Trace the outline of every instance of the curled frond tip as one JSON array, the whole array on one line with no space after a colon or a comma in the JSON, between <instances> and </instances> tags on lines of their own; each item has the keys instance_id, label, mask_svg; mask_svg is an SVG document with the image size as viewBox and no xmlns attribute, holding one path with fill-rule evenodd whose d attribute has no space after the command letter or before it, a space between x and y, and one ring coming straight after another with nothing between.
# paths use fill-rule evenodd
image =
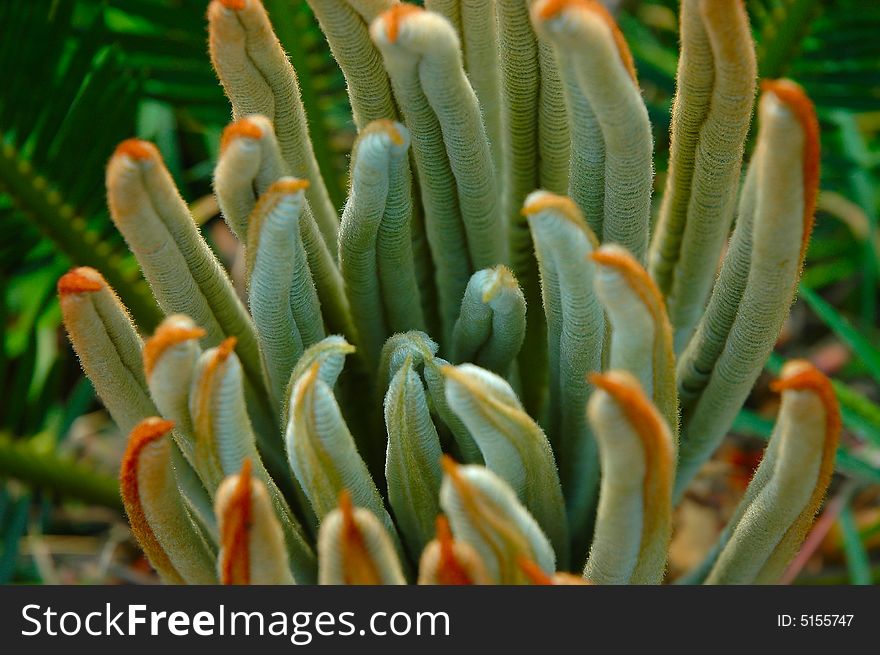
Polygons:
<instances>
[{"instance_id":1,"label":"curled frond tip","mask_svg":"<svg viewBox=\"0 0 880 655\"><path fill-rule=\"evenodd\" d=\"M103 278L97 270L87 267L78 267L63 275L59 280L57 284L57 288L59 295L64 296L70 294L75 294L91 292L95 292L101 290L105 283Z\"/></svg>"}]
</instances>

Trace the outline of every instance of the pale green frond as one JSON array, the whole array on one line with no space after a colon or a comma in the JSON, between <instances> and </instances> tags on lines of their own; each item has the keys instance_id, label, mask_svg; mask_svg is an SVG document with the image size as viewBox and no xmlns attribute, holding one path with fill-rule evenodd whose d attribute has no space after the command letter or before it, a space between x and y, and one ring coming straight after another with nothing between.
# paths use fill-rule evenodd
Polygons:
<instances>
[{"instance_id":1,"label":"pale green frond","mask_svg":"<svg viewBox=\"0 0 880 655\"><path fill-rule=\"evenodd\" d=\"M528 581L518 562L524 558L533 561L548 574L555 572L556 560L552 547L535 520L518 500L514 491L496 475L484 467L476 465L458 465L447 457L443 458L444 476L439 501L450 522L455 539L468 544L476 550L495 584L516 584Z\"/></svg>"},{"instance_id":2,"label":"pale green frond","mask_svg":"<svg viewBox=\"0 0 880 655\"><path fill-rule=\"evenodd\" d=\"M384 343L391 333L425 328L413 256L410 228L412 217L411 183L408 163L409 133L403 125L386 121L376 121L367 126L360 134L352 155L351 187L340 227L339 263L358 339L359 348L371 368L376 366Z\"/></svg>"},{"instance_id":3,"label":"pale green frond","mask_svg":"<svg viewBox=\"0 0 880 655\"><path fill-rule=\"evenodd\" d=\"M189 403L193 374L196 364L202 353L199 340L205 336L205 331L197 326L189 317L179 314L166 317L150 338L145 342L143 352L143 365L151 397L162 416L174 422L178 445L189 463L194 463L193 441L192 437L194 430L190 414Z\"/></svg>"},{"instance_id":4,"label":"pale green frond","mask_svg":"<svg viewBox=\"0 0 880 655\"><path fill-rule=\"evenodd\" d=\"M595 443L590 433L584 410L590 392L586 377L589 372L601 370L605 328L604 312L593 289L594 265L589 256L598 245L579 211L570 199L537 190L528 196L523 211L531 227L540 271L544 309L548 324L549 390L550 401L547 431L560 467L560 475L567 503L570 530L577 545L585 550L596 494L599 474Z\"/></svg>"},{"instance_id":5,"label":"pale green frond","mask_svg":"<svg viewBox=\"0 0 880 655\"><path fill-rule=\"evenodd\" d=\"M388 390L391 380L403 365L407 358L411 356L414 369L420 371L427 390L430 409L451 432L461 455L467 463L482 463L482 457L478 448L466 426L448 405L445 393L445 381L441 373L442 367L450 363L436 356L438 345L426 334L416 331L393 335L384 346L379 366L378 377L379 390Z\"/></svg>"},{"instance_id":6,"label":"pale green frond","mask_svg":"<svg viewBox=\"0 0 880 655\"><path fill-rule=\"evenodd\" d=\"M302 529L277 485L266 469L257 449L256 439L245 404L241 365L233 350L236 341L230 338L217 347L205 351L196 363L190 395L190 414L194 429L193 436L194 466L206 489L216 499L217 490L225 478L239 472L246 459L251 462L254 476L266 485L277 517L281 524L293 572L297 579L305 582L315 579L315 555L307 542Z\"/></svg>"},{"instance_id":7,"label":"pale green frond","mask_svg":"<svg viewBox=\"0 0 880 655\"><path fill-rule=\"evenodd\" d=\"M526 306L524 297L515 277L507 267L500 265L493 268L478 271L471 277L462 300L461 310L453 331L452 360L458 363L469 361L505 377L509 376L524 339L526 326Z\"/></svg>"},{"instance_id":8,"label":"pale green frond","mask_svg":"<svg viewBox=\"0 0 880 655\"><path fill-rule=\"evenodd\" d=\"M248 220L260 195L264 193L270 185L286 174L287 164L283 161L272 123L265 117L260 115L249 115L236 121L225 128L223 133L220 156L215 167L213 185L218 204L225 221L242 243L248 244Z\"/></svg>"},{"instance_id":9,"label":"pale green frond","mask_svg":"<svg viewBox=\"0 0 880 655\"><path fill-rule=\"evenodd\" d=\"M408 5L405 10L393 9L374 22L372 32L390 70L404 66L415 70L423 93L436 117L441 129L441 136L452 172L462 220L467 237L467 245L472 265L476 269L503 263L507 256L502 240L498 238L501 222L498 190L496 184L494 166L478 100L465 74L459 40L454 30L443 17Z\"/></svg>"},{"instance_id":10,"label":"pale green frond","mask_svg":"<svg viewBox=\"0 0 880 655\"><path fill-rule=\"evenodd\" d=\"M648 243L653 170L652 164L653 142L647 111L638 86L630 52L614 20L601 4L593 0L539 0L532 5L531 14L533 22L540 24L541 35L555 43L559 57L570 59L582 93L589 102L601 129L605 150L605 185L601 242L617 243L627 248L640 262L644 261Z\"/></svg>"},{"instance_id":11,"label":"pale green frond","mask_svg":"<svg viewBox=\"0 0 880 655\"><path fill-rule=\"evenodd\" d=\"M183 440L179 437L177 427L171 434L175 442L171 454L171 463L174 470L174 477L183 502L195 527L199 530L205 542L214 555L220 542L219 533L212 497L208 492L194 468L181 451L180 445Z\"/></svg>"},{"instance_id":12,"label":"pale green frond","mask_svg":"<svg viewBox=\"0 0 880 655\"><path fill-rule=\"evenodd\" d=\"M509 243L510 265L522 289L528 308L526 334L518 359L519 370L530 371L522 380L522 397L527 410L534 416L539 416L544 410L547 399L546 389L547 361L544 355L547 345L547 327L540 308L541 290L531 233L527 222L520 212L527 195L542 185L539 170L539 138L541 110L540 93L541 85L538 43L530 21L527 0L511 0L496 3L501 85L502 155L499 164L502 168L504 225Z\"/></svg>"},{"instance_id":13,"label":"pale green frond","mask_svg":"<svg viewBox=\"0 0 880 655\"><path fill-rule=\"evenodd\" d=\"M398 117L396 104L392 94L390 82L382 63L382 57L369 36L369 24L380 13L392 7L396 0L379 0L369 3L359 3L355 0L307 0L314 13L326 38L332 53L344 75L355 127L361 131L371 122L377 120L394 120Z\"/></svg>"},{"instance_id":14,"label":"pale green frond","mask_svg":"<svg viewBox=\"0 0 880 655\"><path fill-rule=\"evenodd\" d=\"M602 472L602 477L595 532L584 574L587 579L599 584L659 584L663 580L672 532L672 492L675 462L675 446L671 431L634 376L624 371L613 371L603 374L593 374L589 380L597 388L590 399L587 411L598 443Z\"/></svg>"},{"instance_id":15,"label":"pale green frond","mask_svg":"<svg viewBox=\"0 0 880 655\"><path fill-rule=\"evenodd\" d=\"M444 16L454 28L458 36L463 57L464 69L478 99L496 170L496 179L499 189L502 182L501 164L502 160L501 88L498 64L499 60L496 15L496 2L492 0L425 0L424 5L426 9Z\"/></svg>"},{"instance_id":16,"label":"pale green frond","mask_svg":"<svg viewBox=\"0 0 880 655\"><path fill-rule=\"evenodd\" d=\"M608 368L627 371L637 378L643 390L653 401L676 436L678 432L678 400L675 373L675 356L673 350L673 334L663 299L653 280L629 252L619 246L611 244L602 246L591 255L596 266L595 291L605 308L612 329Z\"/></svg>"},{"instance_id":17,"label":"pale green frond","mask_svg":"<svg viewBox=\"0 0 880 655\"><path fill-rule=\"evenodd\" d=\"M215 506L221 540L218 562L218 579L223 584L238 584L275 585L296 583L289 567L282 528L274 513L272 504L264 484L258 479L251 477L251 460L244 460L240 473L230 475L223 480L216 493Z\"/></svg>"},{"instance_id":18,"label":"pale green frond","mask_svg":"<svg viewBox=\"0 0 880 655\"><path fill-rule=\"evenodd\" d=\"M543 431L524 411L512 388L499 376L471 364L464 364L454 367L448 366L441 369L446 381L446 396L450 407L463 421L482 452L486 467L505 481L536 520L553 545L559 564L566 567L569 559L568 527L565 512L565 506L553 451Z\"/></svg>"},{"instance_id":19,"label":"pale green frond","mask_svg":"<svg viewBox=\"0 0 880 655\"><path fill-rule=\"evenodd\" d=\"M121 143L108 165L106 179L108 199L112 218L135 255L160 307L168 314L185 314L206 331L205 346L215 346L228 336L237 337L238 349L251 386L257 390L265 387L255 328L251 319L235 292L227 275L200 233L185 202L180 196L156 148L149 142L131 140Z\"/></svg>"},{"instance_id":20,"label":"pale green frond","mask_svg":"<svg viewBox=\"0 0 880 655\"><path fill-rule=\"evenodd\" d=\"M321 525L318 541L319 563L319 583L327 585L401 585L406 583L401 564L395 549L394 540L389 534L383 522L369 509L353 506L352 495L345 490L339 493L339 506L328 513Z\"/></svg>"},{"instance_id":21,"label":"pale green frond","mask_svg":"<svg viewBox=\"0 0 880 655\"><path fill-rule=\"evenodd\" d=\"M598 235L603 234L605 181L605 146L600 125L592 108L580 86L573 61L554 41L550 41L562 81L568 120L568 133L570 138L568 183L567 194L581 210L591 230ZM534 25L541 32L543 23L539 21Z\"/></svg>"},{"instance_id":22,"label":"pale green frond","mask_svg":"<svg viewBox=\"0 0 880 655\"><path fill-rule=\"evenodd\" d=\"M706 581L710 584L734 584L775 583L799 549L822 502L834 469L834 456L840 436L841 421L839 408L831 385L827 378L805 360L792 360L784 368L775 388L782 392L782 402L776 425L762 461L741 502L720 539L720 550Z\"/></svg>"},{"instance_id":23,"label":"pale green frond","mask_svg":"<svg viewBox=\"0 0 880 655\"><path fill-rule=\"evenodd\" d=\"M327 247L333 249L337 240L338 218L331 202L317 162L309 135L306 114L301 98L297 76L274 32L265 9L259 0L247 0L231 3L226 0L212 0L208 9L209 49L213 66L233 107L233 116L237 119L253 114L260 114L272 121L284 159L288 167L287 174L310 181L311 185L306 195Z\"/></svg>"},{"instance_id":24,"label":"pale green frond","mask_svg":"<svg viewBox=\"0 0 880 655\"><path fill-rule=\"evenodd\" d=\"M681 446L676 495L680 495L701 464L709 457L731 424L768 358L787 315L794 296L812 224L818 180L818 127L812 105L800 89L789 81L768 83L761 100L758 145L750 166L755 172L747 183L741 208L754 214L743 213L731 240L731 246L709 304L695 334L679 361L677 375L682 407ZM744 276L747 255L748 273Z\"/></svg>"},{"instance_id":25,"label":"pale green frond","mask_svg":"<svg viewBox=\"0 0 880 655\"><path fill-rule=\"evenodd\" d=\"M364 461L358 451L353 438L344 420L331 388L320 376L321 364L317 361L297 379L292 389L286 438L290 466L303 489L319 521L323 521L335 508L340 493L344 490L350 491L354 502L372 512L395 538L396 548L400 548L395 527Z\"/></svg>"},{"instance_id":26,"label":"pale green frond","mask_svg":"<svg viewBox=\"0 0 880 655\"><path fill-rule=\"evenodd\" d=\"M98 271L84 266L72 270L60 278L57 286L63 320L69 338L84 371L89 377L98 395L120 429L127 434L142 420L158 413L150 397L140 357L142 342L125 307Z\"/></svg>"},{"instance_id":27,"label":"pale green frond","mask_svg":"<svg viewBox=\"0 0 880 655\"><path fill-rule=\"evenodd\" d=\"M388 499L403 538L413 559L417 558L434 534L435 519L439 513L439 492L441 480L440 459L442 452L438 434L431 418L424 384L414 369L412 356L408 356L392 378L384 403L384 412L388 441L385 464L385 474L388 490Z\"/></svg>"},{"instance_id":28,"label":"pale green frond","mask_svg":"<svg viewBox=\"0 0 880 655\"><path fill-rule=\"evenodd\" d=\"M282 178L270 186L260 198L252 217L247 262L248 300L257 330L263 360L274 405L280 406L294 366L307 348L324 338L324 328L320 302L313 282L300 232L304 200L303 189L309 185L303 181L292 178Z\"/></svg>"},{"instance_id":29,"label":"pale green frond","mask_svg":"<svg viewBox=\"0 0 880 655\"><path fill-rule=\"evenodd\" d=\"M174 423L154 417L143 420L132 430L120 470L120 485L122 498L132 531L155 569L163 580L170 583L215 584L217 580L212 554L189 517L180 497L172 467L171 456L173 444L169 435Z\"/></svg>"},{"instance_id":30,"label":"pale green frond","mask_svg":"<svg viewBox=\"0 0 880 655\"><path fill-rule=\"evenodd\" d=\"M680 20L681 51L676 82L677 92L673 103L669 169L655 237L651 245L650 270L666 300L675 335L676 352L683 349L702 313L711 288L723 244L728 235L735 205L745 140L749 129L755 92L757 69L754 47L744 4L741 0L684 0L681 5Z\"/></svg>"},{"instance_id":31,"label":"pale green frond","mask_svg":"<svg viewBox=\"0 0 880 655\"><path fill-rule=\"evenodd\" d=\"M439 315L442 325L442 337L447 341L458 313L460 300L470 275L474 269L469 252L469 245L456 190L456 181L444 141L441 123L428 98L419 75L419 63L421 58L395 44L390 38L388 32L391 28L396 38L398 17L421 10L411 5L399 4L376 18L371 25L371 37L381 52L403 120L410 132L413 157L416 165L424 217L425 232L435 268Z\"/></svg>"}]
</instances>

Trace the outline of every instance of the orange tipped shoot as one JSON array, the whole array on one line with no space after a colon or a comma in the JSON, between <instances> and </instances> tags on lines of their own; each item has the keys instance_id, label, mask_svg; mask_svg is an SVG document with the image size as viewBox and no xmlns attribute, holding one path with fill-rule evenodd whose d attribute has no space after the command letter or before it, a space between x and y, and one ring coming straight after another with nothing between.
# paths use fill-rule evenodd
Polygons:
<instances>
[{"instance_id":1,"label":"orange tipped shoot","mask_svg":"<svg viewBox=\"0 0 880 655\"><path fill-rule=\"evenodd\" d=\"M80 267L72 270L62 276L57 283L57 291L60 296L99 291L106 283L100 273L94 269L86 267Z\"/></svg>"},{"instance_id":2,"label":"orange tipped shoot","mask_svg":"<svg viewBox=\"0 0 880 655\"><path fill-rule=\"evenodd\" d=\"M343 489L339 494L338 505L343 517L343 521L346 530L357 530L357 527L354 521L353 509L353 505L350 492L346 489Z\"/></svg>"},{"instance_id":3,"label":"orange tipped shoot","mask_svg":"<svg viewBox=\"0 0 880 655\"><path fill-rule=\"evenodd\" d=\"M343 555L343 564L345 583L352 585L374 585L381 584L381 578L376 566L368 550L363 536L356 520L354 508L350 492L344 489L339 495L339 509L342 515L343 527L341 534L341 551Z\"/></svg>"},{"instance_id":4,"label":"orange tipped shoot","mask_svg":"<svg viewBox=\"0 0 880 655\"><path fill-rule=\"evenodd\" d=\"M626 41L614 18L602 4L594 0L549 0L541 6L537 16L544 21L554 18L568 9L573 9L593 13L605 23L611 34L619 53L622 62L633 81L638 82L633 57Z\"/></svg>"},{"instance_id":5,"label":"orange tipped shoot","mask_svg":"<svg viewBox=\"0 0 880 655\"><path fill-rule=\"evenodd\" d=\"M587 237L594 248L598 247L598 242L595 235L588 227L579 208L569 197L546 192L538 194L538 197L524 205L520 213L527 218L534 215L547 210L552 210L582 231Z\"/></svg>"},{"instance_id":6,"label":"orange tipped shoot","mask_svg":"<svg viewBox=\"0 0 880 655\"><path fill-rule=\"evenodd\" d=\"M401 146L404 144L404 140L396 125L393 121L385 119L379 119L372 122L365 131L367 133L381 133L383 132L388 135L394 145Z\"/></svg>"},{"instance_id":7,"label":"orange tipped shoot","mask_svg":"<svg viewBox=\"0 0 880 655\"><path fill-rule=\"evenodd\" d=\"M158 151L152 143L140 139L132 138L124 141L119 144L114 152L114 156L125 156L133 160L138 161L151 159L159 157Z\"/></svg>"},{"instance_id":8,"label":"orange tipped shoot","mask_svg":"<svg viewBox=\"0 0 880 655\"><path fill-rule=\"evenodd\" d=\"M310 183L307 179L288 178L286 179L278 180L270 185L267 190L267 193L292 194L308 189L310 187Z\"/></svg>"},{"instance_id":9,"label":"orange tipped shoot","mask_svg":"<svg viewBox=\"0 0 880 655\"><path fill-rule=\"evenodd\" d=\"M217 362L220 363L224 362L234 351L237 341L237 337L231 336L223 340L217 348L215 357Z\"/></svg>"},{"instance_id":10,"label":"orange tipped shoot","mask_svg":"<svg viewBox=\"0 0 880 655\"><path fill-rule=\"evenodd\" d=\"M174 428L174 423L157 417L150 417L141 422L131 431L120 469L120 492L132 531L155 567L174 577L176 573L172 563L150 527L141 500L139 484L139 466L141 455L146 448L166 436Z\"/></svg>"},{"instance_id":11,"label":"orange tipped shoot","mask_svg":"<svg viewBox=\"0 0 880 655\"><path fill-rule=\"evenodd\" d=\"M224 130L221 139L221 152L225 151L232 141L239 138L258 140L263 137L263 131L255 122L247 118L243 118L228 125Z\"/></svg>"},{"instance_id":12,"label":"orange tipped shoot","mask_svg":"<svg viewBox=\"0 0 880 655\"><path fill-rule=\"evenodd\" d=\"M517 564L521 570L533 585L553 585L555 584L552 578L532 560L523 556L517 557Z\"/></svg>"},{"instance_id":13,"label":"orange tipped shoot","mask_svg":"<svg viewBox=\"0 0 880 655\"><path fill-rule=\"evenodd\" d=\"M594 262L614 269L622 275L641 298L644 304L651 309L653 314L657 309L662 310L664 306L663 300L658 288L646 271L630 253L622 248L606 247L595 251L589 255Z\"/></svg>"},{"instance_id":14,"label":"orange tipped shoot","mask_svg":"<svg viewBox=\"0 0 880 655\"><path fill-rule=\"evenodd\" d=\"M387 40L392 44L398 39L401 21L407 16L416 13L421 13L423 9L414 5L403 3L399 3L387 10L383 15L383 19L385 23Z\"/></svg>"},{"instance_id":15,"label":"orange tipped shoot","mask_svg":"<svg viewBox=\"0 0 880 655\"><path fill-rule=\"evenodd\" d=\"M244 9L246 5L246 0L219 0L220 4L227 9L234 11L240 11Z\"/></svg>"},{"instance_id":16,"label":"orange tipped shoot","mask_svg":"<svg viewBox=\"0 0 880 655\"><path fill-rule=\"evenodd\" d=\"M588 375L588 380L591 385L604 391L609 394L623 411L628 421L640 435L656 435L663 431L662 419L655 408L642 391L635 379L618 371L604 373L593 372Z\"/></svg>"},{"instance_id":17,"label":"orange tipped shoot","mask_svg":"<svg viewBox=\"0 0 880 655\"><path fill-rule=\"evenodd\" d=\"M781 393L787 390L802 391L810 391L816 394L825 409L826 419L826 436L832 436L825 442L832 441L836 447L837 437L841 429L841 418L839 405L830 380L811 364L805 361L794 360L788 364L789 368L794 364L802 364L796 372L773 381L770 386L773 391Z\"/></svg>"},{"instance_id":18,"label":"orange tipped shoot","mask_svg":"<svg viewBox=\"0 0 880 655\"><path fill-rule=\"evenodd\" d=\"M587 380L595 387L609 394L641 441L645 460L644 499L644 534L651 535L663 523L671 509L671 499L668 495L672 488L674 458L670 441L665 437L667 429L659 412L653 404L645 395L636 379L627 373L614 371L606 373L590 373Z\"/></svg>"},{"instance_id":19,"label":"orange tipped shoot","mask_svg":"<svg viewBox=\"0 0 880 655\"><path fill-rule=\"evenodd\" d=\"M455 544L447 518L440 514L436 520L436 538L439 545L439 560L436 573L437 583L443 585L473 585L473 580L457 557L455 551Z\"/></svg>"},{"instance_id":20,"label":"orange tipped shoot","mask_svg":"<svg viewBox=\"0 0 880 655\"><path fill-rule=\"evenodd\" d=\"M144 371L148 377L153 371L158 360L167 349L189 340L200 339L205 336L206 331L198 327L184 327L171 323L163 322L157 329L152 337L145 342L143 352Z\"/></svg>"},{"instance_id":21,"label":"orange tipped shoot","mask_svg":"<svg viewBox=\"0 0 880 655\"><path fill-rule=\"evenodd\" d=\"M765 80L761 83L761 93L771 93L791 111L800 123L804 136L803 162L804 206L804 223L801 261L804 258L812 231L819 186L820 166L820 149L819 126L813 103L799 85L787 79Z\"/></svg>"},{"instance_id":22,"label":"orange tipped shoot","mask_svg":"<svg viewBox=\"0 0 880 655\"><path fill-rule=\"evenodd\" d=\"M458 470L459 465L455 461L453 458L448 455L444 454L441 456L440 463L444 473L454 480L458 479L460 476Z\"/></svg>"},{"instance_id":23,"label":"orange tipped shoot","mask_svg":"<svg viewBox=\"0 0 880 655\"><path fill-rule=\"evenodd\" d=\"M135 427L130 434L128 445L124 459L123 464L130 463L129 458L136 457L145 446L170 432L174 427L174 422L156 417L152 417L144 420Z\"/></svg>"},{"instance_id":24,"label":"orange tipped shoot","mask_svg":"<svg viewBox=\"0 0 880 655\"><path fill-rule=\"evenodd\" d=\"M590 253L589 257L597 264L612 268L620 274L639 297L651 314L656 326L663 326L668 325L665 303L657 285L640 263L625 248L612 246L606 246ZM668 337L671 339L671 330Z\"/></svg>"},{"instance_id":25,"label":"orange tipped shoot","mask_svg":"<svg viewBox=\"0 0 880 655\"><path fill-rule=\"evenodd\" d=\"M251 488L251 478L252 464L250 458L245 458L235 488L226 507L221 537L222 557L220 571L222 584L247 585L250 581L250 528L252 523Z\"/></svg>"},{"instance_id":26,"label":"orange tipped shoot","mask_svg":"<svg viewBox=\"0 0 880 655\"><path fill-rule=\"evenodd\" d=\"M524 216L529 216L548 209L557 211L569 218L577 217L579 220L581 216L580 211L572 200L565 196L547 193L548 194L542 194L540 198L529 203L522 208L521 213Z\"/></svg>"},{"instance_id":27,"label":"orange tipped shoot","mask_svg":"<svg viewBox=\"0 0 880 655\"><path fill-rule=\"evenodd\" d=\"M786 536L791 534L798 535L798 541L802 540L818 512L834 473L835 457L842 427L840 409L830 380L810 363L804 360L792 360L786 365L781 378L771 383L771 389L778 392L793 391L808 391L817 395L824 409L825 417L825 430L821 461L814 488L809 500L795 522L789 529ZM787 374L793 368L794 372Z\"/></svg>"}]
</instances>

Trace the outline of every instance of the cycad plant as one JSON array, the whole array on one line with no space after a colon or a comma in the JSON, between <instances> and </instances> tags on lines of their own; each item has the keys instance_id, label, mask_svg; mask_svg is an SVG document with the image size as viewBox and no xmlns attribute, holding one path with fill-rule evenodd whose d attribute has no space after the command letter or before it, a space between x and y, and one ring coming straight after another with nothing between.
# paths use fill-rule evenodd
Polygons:
<instances>
[{"instance_id":1,"label":"cycad plant","mask_svg":"<svg viewBox=\"0 0 880 655\"><path fill-rule=\"evenodd\" d=\"M670 164L655 229L651 230L652 143L650 126L628 47L607 10L593 0L427 0L426 9L389 0L309 0L347 82L358 137L352 155L348 199L339 219L314 156L296 77L258 0L212 0L208 12L211 60L234 110L213 176L218 206L241 246L233 277L227 275L200 233L154 146L134 139L120 144L107 167L107 194L112 214L167 317L145 343L99 272L76 268L58 282L65 324L84 368L119 427L131 434L121 473L122 495L134 534L164 581L195 583L660 583L665 575L674 506L725 434L763 367L793 300L811 230L818 179L818 127L811 104L798 86L787 80L763 82L756 143L741 186L741 166L757 87L754 49L741 0L682 0L678 87L673 108ZM781 372L781 412L762 463L715 549L689 580L722 583L774 582L801 544L828 487L841 426L829 381L807 362L794 361Z\"/></svg>"}]
</instances>

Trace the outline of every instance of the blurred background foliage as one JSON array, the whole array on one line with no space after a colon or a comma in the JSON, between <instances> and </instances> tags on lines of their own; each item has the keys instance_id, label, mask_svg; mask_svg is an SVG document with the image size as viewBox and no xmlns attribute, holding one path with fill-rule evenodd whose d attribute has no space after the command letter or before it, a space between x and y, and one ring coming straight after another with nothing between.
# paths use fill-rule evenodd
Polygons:
<instances>
[{"instance_id":1,"label":"blurred background foliage","mask_svg":"<svg viewBox=\"0 0 880 655\"><path fill-rule=\"evenodd\" d=\"M148 581L148 569L131 548L114 477L125 441L102 410L64 337L55 292L55 280L72 265L93 265L105 274L146 334L160 317L134 262L109 220L104 204L103 169L117 142L133 135L156 141L181 191L222 259L232 246L211 194L211 172L229 109L207 59L204 0L2 0L0 8L0 200L0 576L0 582L56 582ZM789 76L803 85L815 103L822 127L822 180L817 223L798 300L767 370L772 374L789 356L808 357L834 378L847 429L837 458L839 475L814 533L790 573L789 580L834 583L868 583L880 579L880 327L878 323L880 267L880 37L880 3L857 0L747 0L763 77ZM334 201L341 207L347 185L347 157L354 136L343 79L305 2L301 0L264 0L299 76L316 152ZM731 438L697 482L680 511L671 564L673 571L698 560L744 489L771 428L776 400L762 380L738 419ZM657 190L662 189L668 151L669 114L677 59L677 0L625 0L610 3L632 48L655 131Z\"/></svg>"}]
</instances>

